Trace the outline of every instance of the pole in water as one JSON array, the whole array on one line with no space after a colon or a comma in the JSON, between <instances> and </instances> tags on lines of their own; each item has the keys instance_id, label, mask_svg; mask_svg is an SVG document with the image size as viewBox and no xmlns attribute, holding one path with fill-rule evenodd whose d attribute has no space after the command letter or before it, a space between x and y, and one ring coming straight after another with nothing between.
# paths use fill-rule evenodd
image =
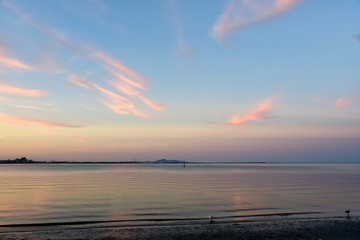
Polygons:
<instances>
[{"instance_id":1,"label":"pole in water","mask_svg":"<svg viewBox=\"0 0 360 240\"><path fill-rule=\"evenodd\" d=\"M183 164L183 167L186 167L186 162L184 160Z\"/></svg>"}]
</instances>

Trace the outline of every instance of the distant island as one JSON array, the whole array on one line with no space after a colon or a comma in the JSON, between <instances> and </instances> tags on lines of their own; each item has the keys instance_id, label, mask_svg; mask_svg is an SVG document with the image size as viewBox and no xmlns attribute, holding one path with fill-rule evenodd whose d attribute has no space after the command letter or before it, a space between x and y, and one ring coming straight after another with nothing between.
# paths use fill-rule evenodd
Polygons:
<instances>
[{"instance_id":1,"label":"distant island","mask_svg":"<svg viewBox=\"0 0 360 240\"><path fill-rule=\"evenodd\" d=\"M169 163L173 164L176 163L174 164L184 163L184 161L174 160L160 159L161 160L157 160L150 163L164 163L168 164Z\"/></svg>"}]
</instances>

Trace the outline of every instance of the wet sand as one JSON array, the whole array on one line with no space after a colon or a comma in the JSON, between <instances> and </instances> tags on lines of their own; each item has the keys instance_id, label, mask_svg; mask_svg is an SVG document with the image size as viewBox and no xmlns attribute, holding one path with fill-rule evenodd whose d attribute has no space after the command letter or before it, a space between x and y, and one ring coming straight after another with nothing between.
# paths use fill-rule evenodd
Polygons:
<instances>
[{"instance_id":1,"label":"wet sand","mask_svg":"<svg viewBox=\"0 0 360 240\"><path fill-rule=\"evenodd\" d=\"M80 227L68 226L56 227L34 228L14 228L0 229L0 240L21 239L25 240L66 239L102 239L106 240L117 239L178 239L190 240L195 239L258 239L292 239L341 240L360 239L360 219L356 218L340 218L298 219L293 219L279 220L273 219L250 221L205 222L187 223L158 224L154 225L120 226L84 226Z\"/></svg>"}]
</instances>

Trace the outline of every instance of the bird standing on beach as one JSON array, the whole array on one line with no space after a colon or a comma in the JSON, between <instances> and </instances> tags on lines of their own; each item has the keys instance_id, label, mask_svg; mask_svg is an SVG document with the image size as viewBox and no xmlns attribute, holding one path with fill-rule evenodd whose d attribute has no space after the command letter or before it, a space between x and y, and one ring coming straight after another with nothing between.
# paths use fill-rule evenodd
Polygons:
<instances>
[{"instance_id":1,"label":"bird standing on beach","mask_svg":"<svg viewBox=\"0 0 360 240\"><path fill-rule=\"evenodd\" d=\"M210 215L209 214L210 223L214 222L214 219L213 221L214 217Z\"/></svg>"},{"instance_id":2,"label":"bird standing on beach","mask_svg":"<svg viewBox=\"0 0 360 240\"><path fill-rule=\"evenodd\" d=\"M349 209L344 212L348 215L346 216L349 217L350 211Z\"/></svg>"}]
</instances>

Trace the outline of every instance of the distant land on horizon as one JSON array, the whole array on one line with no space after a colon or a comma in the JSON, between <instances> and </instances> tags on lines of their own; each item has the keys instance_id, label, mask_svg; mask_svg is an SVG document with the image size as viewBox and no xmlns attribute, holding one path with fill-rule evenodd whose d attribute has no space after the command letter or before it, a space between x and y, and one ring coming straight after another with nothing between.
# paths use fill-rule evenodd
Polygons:
<instances>
[{"instance_id":1,"label":"distant land on horizon","mask_svg":"<svg viewBox=\"0 0 360 240\"><path fill-rule=\"evenodd\" d=\"M164 164L162 163L169 164L175 164L184 163L185 161L176 160L172 160L162 159L154 161L135 161L135 158L134 161L37 161L31 160L26 157L20 157L22 158L17 158L13 160L10 159L6 160L0 160L0 164L48 164L71 163L78 163L82 164L87 163L100 163L104 164L111 163L131 163L136 164L143 163L147 163Z\"/></svg>"},{"instance_id":2,"label":"distant land on horizon","mask_svg":"<svg viewBox=\"0 0 360 240\"><path fill-rule=\"evenodd\" d=\"M9 159L5 160L0 160L0 164L184 164L182 163L191 164L248 164L253 164L286 163L315 163L313 164L322 163L360 163L360 162L321 162L312 162L308 161L300 162L276 162L268 161L270 162L262 161L256 161L252 162L246 161L218 161L214 162L210 161L191 161L177 160L173 159L171 160L165 159L161 159L153 161L138 161L134 160L124 161L58 161L54 160L50 161L39 161L27 159L27 157L20 157L22 158L17 158L13 160Z\"/></svg>"},{"instance_id":3,"label":"distant land on horizon","mask_svg":"<svg viewBox=\"0 0 360 240\"><path fill-rule=\"evenodd\" d=\"M20 157L22 158L17 158L13 160L10 159L6 160L0 160L0 164L181 164L185 163L187 164L196 163L200 164L211 163L224 163L222 164L231 163L268 163L266 162L240 162L242 161L234 162L201 162L178 160L172 159L174 160L162 159L161 159L153 161L136 161L135 159L132 161L38 161L27 159L27 157Z\"/></svg>"}]
</instances>

